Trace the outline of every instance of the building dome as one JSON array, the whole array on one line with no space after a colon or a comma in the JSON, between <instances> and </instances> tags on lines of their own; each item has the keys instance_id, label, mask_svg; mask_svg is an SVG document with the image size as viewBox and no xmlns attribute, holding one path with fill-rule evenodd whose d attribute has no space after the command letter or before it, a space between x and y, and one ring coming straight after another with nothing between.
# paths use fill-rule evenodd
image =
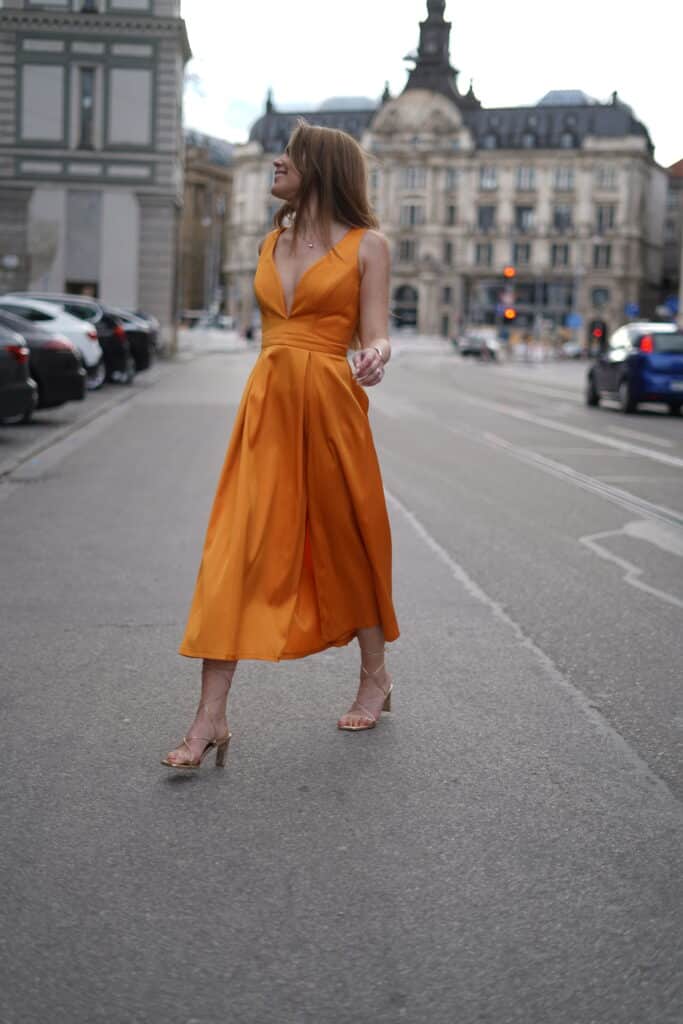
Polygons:
<instances>
[{"instance_id":1,"label":"building dome","mask_svg":"<svg viewBox=\"0 0 683 1024\"><path fill-rule=\"evenodd\" d=\"M551 90L543 96L537 105L540 106L588 106L596 103L597 101L581 90Z\"/></svg>"},{"instance_id":2,"label":"building dome","mask_svg":"<svg viewBox=\"0 0 683 1024\"><path fill-rule=\"evenodd\" d=\"M376 108L378 104L376 100L360 96L345 96L341 97L332 97L327 99L320 104L317 109L320 111L333 110L331 111L348 110L372 110Z\"/></svg>"},{"instance_id":3,"label":"building dome","mask_svg":"<svg viewBox=\"0 0 683 1024\"><path fill-rule=\"evenodd\" d=\"M455 104L441 94L425 89L409 89L399 96L386 102L373 120L369 130L381 134L443 134L459 131L462 126L462 117Z\"/></svg>"}]
</instances>

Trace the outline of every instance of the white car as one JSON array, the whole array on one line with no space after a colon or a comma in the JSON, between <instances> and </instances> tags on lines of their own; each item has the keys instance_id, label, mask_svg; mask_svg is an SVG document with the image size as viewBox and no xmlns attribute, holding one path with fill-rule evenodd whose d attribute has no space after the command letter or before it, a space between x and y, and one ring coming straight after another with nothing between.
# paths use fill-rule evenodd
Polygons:
<instances>
[{"instance_id":1,"label":"white car","mask_svg":"<svg viewBox=\"0 0 683 1024\"><path fill-rule=\"evenodd\" d=\"M10 294L0 295L0 308L33 322L48 325L56 331L68 338L81 354L87 375L87 387L91 390L101 387L105 380L106 374L103 352L95 328L90 324L66 312L57 305L40 300Z\"/></svg>"}]
</instances>

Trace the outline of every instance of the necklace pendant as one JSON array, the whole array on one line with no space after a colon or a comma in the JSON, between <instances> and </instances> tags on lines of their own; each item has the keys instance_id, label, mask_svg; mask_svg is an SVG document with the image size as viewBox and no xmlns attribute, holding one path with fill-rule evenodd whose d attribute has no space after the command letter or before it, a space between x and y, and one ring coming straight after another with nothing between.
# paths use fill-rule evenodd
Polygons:
<instances>
[{"instance_id":1,"label":"necklace pendant","mask_svg":"<svg viewBox=\"0 0 683 1024\"><path fill-rule=\"evenodd\" d=\"M314 243L312 242L307 242L306 244L309 248L313 248L314 247Z\"/></svg>"}]
</instances>

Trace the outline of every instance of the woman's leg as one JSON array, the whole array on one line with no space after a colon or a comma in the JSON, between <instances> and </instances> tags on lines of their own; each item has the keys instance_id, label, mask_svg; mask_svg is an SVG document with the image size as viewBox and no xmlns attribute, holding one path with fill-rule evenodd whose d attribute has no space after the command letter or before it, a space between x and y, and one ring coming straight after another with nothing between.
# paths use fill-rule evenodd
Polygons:
<instances>
[{"instance_id":1,"label":"woman's leg","mask_svg":"<svg viewBox=\"0 0 683 1024\"><path fill-rule=\"evenodd\" d=\"M179 762L199 759L208 742L225 737L229 732L226 716L227 698L238 661L225 661L203 658L201 676L201 691L200 702L193 722L185 737L185 741L168 754L168 760Z\"/></svg>"},{"instance_id":2,"label":"woman's leg","mask_svg":"<svg viewBox=\"0 0 683 1024\"><path fill-rule=\"evenodd\" d=\"M361 653L361 667L358 694L350 710L339 720L338 725L343 728L354 727L359 728L371 721L379 718L387 694L391 686L391 679L384 665L384 636L381 626L358 630L357 636Z\"/></svg>"}]
</instances>

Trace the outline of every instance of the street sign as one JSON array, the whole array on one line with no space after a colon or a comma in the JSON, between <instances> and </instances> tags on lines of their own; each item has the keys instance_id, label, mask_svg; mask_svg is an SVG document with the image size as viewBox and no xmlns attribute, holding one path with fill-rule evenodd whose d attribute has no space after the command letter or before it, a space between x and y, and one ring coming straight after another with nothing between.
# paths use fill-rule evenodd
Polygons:
<instances>
[{"instance_id":1,"label":"street sign","mask_svg":"<svg viewBox=\"0 0 683 1024\"><path fill-rule=\"evenodd\" d=\"M679 311L679 301L678 297L674 296L670 296L665 300L664 304L671 315L676 315Z\"/></svg>"},{"instance_id":2,"label":"street sign","mask_svg":"<svg viewBox=\"0 0 683 1024\"><path fill-rule=\"evenodd\" d=\"M638 316L640 312L640 308L639 303L635 302L627 302L624 307L625 315L630 317L634 317Z\"/></svg>"},{"instance_id":3,"label":"street sign","mask_svg":"<svg viewBox=\"0 0 683 1024\"><path fill-rule=\"evenodd\" d=\"M567 314L566 321L566 326L570 328L577 328L581 327L582 323L582 318L581 314L574 312Z\"/></svg>"}]
</instances>

